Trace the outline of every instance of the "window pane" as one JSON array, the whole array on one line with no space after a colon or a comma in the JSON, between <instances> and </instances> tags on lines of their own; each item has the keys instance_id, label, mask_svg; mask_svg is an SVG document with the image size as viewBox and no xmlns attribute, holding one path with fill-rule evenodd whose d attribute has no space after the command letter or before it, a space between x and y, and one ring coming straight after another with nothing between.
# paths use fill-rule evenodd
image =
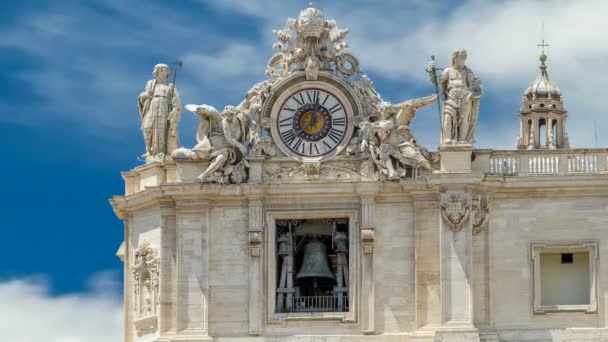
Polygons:
<instances>
[{"instance_id":1,"label":"window pane","mask_svg":"<svg viewBox=\"0 0 608 342\"><path fill-rule=\"evenodd\" d=\"M562 254L541 254L540 258L541 294L541 305L580 305L589 304L590 292L589 269L589 254L586 252L582 253L572 253L573 263L562 263Z\"/></svg>"}]
</instances>

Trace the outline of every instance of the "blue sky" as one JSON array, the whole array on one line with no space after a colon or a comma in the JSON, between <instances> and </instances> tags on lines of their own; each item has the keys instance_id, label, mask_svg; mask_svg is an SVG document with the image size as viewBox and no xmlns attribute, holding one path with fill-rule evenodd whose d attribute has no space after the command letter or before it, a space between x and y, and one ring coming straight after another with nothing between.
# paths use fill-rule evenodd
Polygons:
<instances>
[{"instance_id":1,"label":"blue sky","mask_svg":"<svg viewBox=\"0 0 608 342\"><path fill-rule=\"evenodd\" d=\"M5 242L0 254L0 301L26 294L52 309L71 299L82 304L83 310L120 310L120 261L114 255L122 239L122 223L114 216L107 199L124 191L120 172L137 166L144 148L141 136L136 101L157 62L185 61L177 80L183 103L207 103L219 108L229 104L238 104L247 90L262 79L274 39L271 30L282 28L287 17L296 17L307 1L237 0L145 1L141 0L37 1L4 1L0 7L0 62L5 72L0 73L0 140L3 146L2 169L2 237ZM435 88L426 81L425 68L431 54L437 55L439 65L447 65L452 49L463 46L469 50L469 65L485 84L478 131L478 147L513 149L519 125L517 116L523 91L537 77L541 24L544 20L550 76L563 91L569 115L568 128L573 147L594 147L593 123L600 133L597 146L608 146L608 138L600 132L608 127L601 90L606 88L600 75L608 68L608 46L603 42L608 26L601 13L608 13L607 1L528 0L524 1L427 1L423 0L349 1L315 1L340 26L352 29L346 41L386 101L396 102L433 93ZM421 109L412 127L421 144L434 148L437 144L439 129L436 107ZM180 127L183 146L194 145L195 117L184 111ZM113 318L100 323L112 328L121 320ZM105 341L119 339L120 334L105 337ZM37 310L24 308L24 317Z\"/></svg>"}]
</instances>

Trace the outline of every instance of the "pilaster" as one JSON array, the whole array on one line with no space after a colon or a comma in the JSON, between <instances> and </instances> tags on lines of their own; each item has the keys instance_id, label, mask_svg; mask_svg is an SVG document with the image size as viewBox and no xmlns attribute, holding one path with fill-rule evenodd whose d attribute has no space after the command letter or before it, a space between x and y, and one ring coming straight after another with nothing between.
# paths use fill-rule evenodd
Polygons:
<instances>
[{"instance_id":1,"label":"pilaster","mask_svg":"<svg viewBox=\"0 0 608 342\"><path fill-rule=\"evenodd\" d=\"M259 198L249 199L249 227L248 231L249 239L249 327L249 334L254 335L260 335L262 332L262 320L263 314L262 307L262 294L263 290L262 277L262 254L263 228L264 224L263 213L263 201Z\"/></svg>"},{"instance_id":2,"label":"pilaster","mask_svg":"<svg viewBox=\"0 0 608 342\"><path fill-rule=\"evenodd\" d=\"M473 324L472 270L472 229L473 221L471 213L472 209L471 202L471 194L463 190L457 191L447 191L441 195L440 244L440 254L442 317L442 324L435 334L435 341L479 341L479 333Z\"/></svg>"},{"instance_id":3,"label":"pilaster","mask_svg":"<svg viewBox=\"0 0 608 342\"><path fill-rule=\"evenodd\" d=\"M177 336L172 340L181 340L196 341L209 339L208 333L209 255L209 203L205 201L179 201L176 203L177 233Z\"/></svg>"},{"instance_id":4,"label":"pilaster","mask_svg":"<svg viewBox=\"0 0 608 342\"><path fill-rule=\"evenodd\" d=\"M177 325L177 309L176 305L177 301L177 287L178 281L176 272L177 266L176 216L175 202L164 202L160 204L161 218L161 224L160 279L160 331L161 335L170 334L175 334Z\"/></svg>"},{"instance_id":5,"label":"pilaster","mask_svg":"<svg viewBox=\"0 0 608 342\"><path fill-rule=\"evenodd\" d=\"M373 262L374 230L374 224L375 198L371 196L366 196L361 198L362 223L361 224L361 241L363 253L362 256L362 304L361 308L362 316L362 331L366 334L372 334L375 330L375 316L374 314L375 304Z\"/></svg>"},{"instance_id":6,"label":"pilaster","mask_svg":"<svg viewBox=\"0 0 608 342\"><path fill-rule=\"evenodd\" d=\"M124 332L124 342L132 342L132 309L130 305L132 302L132 295L133 287L130 266L132 262L131 257L132 249L132 245L130 236L131 232L130 224L132 219L131 214L126 214L123 220L124 228L124 249L123 272L123 288Z\"/></svg>"}]
</instances>

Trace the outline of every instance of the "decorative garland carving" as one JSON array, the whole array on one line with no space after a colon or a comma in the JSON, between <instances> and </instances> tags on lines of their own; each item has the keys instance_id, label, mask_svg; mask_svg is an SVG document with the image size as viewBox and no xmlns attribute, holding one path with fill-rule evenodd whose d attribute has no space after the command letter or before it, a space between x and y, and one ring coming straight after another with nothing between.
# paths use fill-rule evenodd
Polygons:
<instances>
[{"instance_id":1,"label":"decorative garland carving","mask_svg":"<svg viewBox=\"0 0 608 342\"><path fill-rule=\"evenodd\" d=\"M474 221L472 226L472 230L473 236L487 230L489 225L489 196L486 194L477 194L473 200L472 206L472 210L474 215Z\"/></svg>"}]
</instances>

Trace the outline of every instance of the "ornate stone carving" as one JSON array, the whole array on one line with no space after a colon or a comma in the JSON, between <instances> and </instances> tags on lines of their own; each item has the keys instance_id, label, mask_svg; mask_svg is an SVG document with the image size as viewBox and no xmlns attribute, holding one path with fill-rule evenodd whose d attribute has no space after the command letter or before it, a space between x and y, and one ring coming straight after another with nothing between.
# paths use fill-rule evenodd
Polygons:
<instances>
[{"instance_id":1,"label":"ornate stone carving","mask_svg":"<svg viewBox=\"0 0 608 342\"><path fill-rule=\"evenodd\" d=\"M303 162L304 166L305 180L318 180L320 177L320 169L321 163L319 162Z\"/></svg>"},{"instance_id":2,"label":"ornate stone carving","mask_svg":"<svg viewBox=\"0 0 608 342\"><path fill-rule=\"evenodd\" d=\"M197 132L197 144L192 150L183 148L174 151L173 158L178 159L209 160L211 165L197 178L202 182L231 183L241 183L246 180L248 165L246 158L247 150L243 144L248 140L250 129L250 118L246 113L233 106L226 106L222 113L210 105L195 105L189 104L185 108L201 117Z\"/></svg>"},{"instance_id":3,"label":"ornate stone carving","mask_svg":"<svg viewBox=\"0 0 608 342\"><path fill-rule=\"evenodd\" d=\"M373 246L375 238L374 228L363 228L365 229L361 229L361 241L363 246L363 250L365 254L369 254L373 253Z\"/></svg>"},{"instance_id":4,"label":"ornate stone carving","mask_svg":"<svg viewBox=\"0 0 608 342\"><path fill-rule=\"evenodd\" d=\"M369 121L365 121L360 124L362 131L361 150L368 150L372 160L379 172L378 174L381 180L394 180L406 177L406 167L432 169L431 164L432 155L418 145L411 131L410 125L416 114L416 110L433 103L437 97L433 95L425 98L410 100L394 105L384 102L376 103L376 109Z\"/></svg>"},{"instance_id":5,"label":"ornate stone carving","mask_svg":"<svg viewBox=\"0 0 608 342\"><path fill-rule=\"evenodd\" d=\"M138 107L141 121L141 125L146 147L146 153L141 156L148 162L162 161L171 154L172 151L180 147L179 141L178 126L180 120L181 108L181 104L179 94L174 83L167 82L170 75L170 68L165 64L157 64L154 68L153 74L155 79L147 82L145 89L138 97Z\"/></svg>"},{"instance_id":6,"label":"ornate stone carving","mask_svg":"<svg viewBox=\"0 0 608 342\"><path fill-rule=\"evenodd\" d=\"M463 191L448 191L448 192L441 194L441 214L443 221L449 228L451 230L455 232L462 230L470 215L470 194Z\"/></svg>"},{"instance_id":7,"label":"ornate stone carving","mask_svg":"<svg viewBox=\"0 0 608 342\"><path fill-rule=\"evenodd\" d=\"M139 336L144 334L156 331L157 327L157 319L159 307L159 259L156 249L152 247L148 241L143 240L134 253L134 263L132 267L134 295L134 324Z\"/></svg>"},{"instance_id":8,"label":"ornate stone carving","mask_svg":"<svg viewBox=\"0 0 608 342\"><path fill-rule=\"evenodd\" d=\"M474 196L472 206L474 221L472 225L472 230L473 236L487 230L489 222L489 198L487 194L479 194Z\"/></svg>"},{"instance_id":9,"label":"ornate stone carving","mask_svg":"<svg viewBox=\"0 0 608 342\"><path fill-rule=\"evenodd\" d=\"M262 233L261 231L250 231L249 234L249 239L250 255L253 257L260 257L261 253Z\"/></svg>"},{"instance_id":10,"label":"ornate stone carving","mask_svg":"<svg viewBox=\"0 0 608 342\"><path fill-rule=\"evenodd\" d=\"M311 6L301 12L298 19L289 18L284 29L272 31L279 41L272 46L280 51L269 60L266 72L270 77L277 78L283 77L295 70L305 70L307 80L317 80L319 70L334 70L340 75L347 78L360 72L358 60L350 54L342 51L348 47L344 39L350 30L338 28L335 21L325 19L322 11Z\"/></svg>"},{"instance_id":11,"label":"ornate stone carving","mask_svg":"<svg viewBox=\"0 0 608 342\"><path fill-rule=\"evenodd\" d=\"M360 170L352 163L335 163L331 164L325 163L303 163L296 166L281 165L278 169L264 169L264 178L274 181L287 180L318 180L322 176L328 179L351 179L360 176Z\"/></svg>"},{"instance_id":12,"label":"ornate stone carving","mask_svg":"<svg viewBox=\"0 0 608 342\"><path fill-rule=\"evenodd\" d=\"M474 142L474 135L479 109L479 103L482 92L482 88L480 80L465 64L467 53L465 49L456 49L452 55L452 65L444 70L442 74L438 77L436 75L436 69L434 59L429 65L428 69L431 82L436 85L441 85L442 89L443 108L442 121L442 135L441 144L448 144L462 143L471 144Z\"/></svg>"}]
</instances>

